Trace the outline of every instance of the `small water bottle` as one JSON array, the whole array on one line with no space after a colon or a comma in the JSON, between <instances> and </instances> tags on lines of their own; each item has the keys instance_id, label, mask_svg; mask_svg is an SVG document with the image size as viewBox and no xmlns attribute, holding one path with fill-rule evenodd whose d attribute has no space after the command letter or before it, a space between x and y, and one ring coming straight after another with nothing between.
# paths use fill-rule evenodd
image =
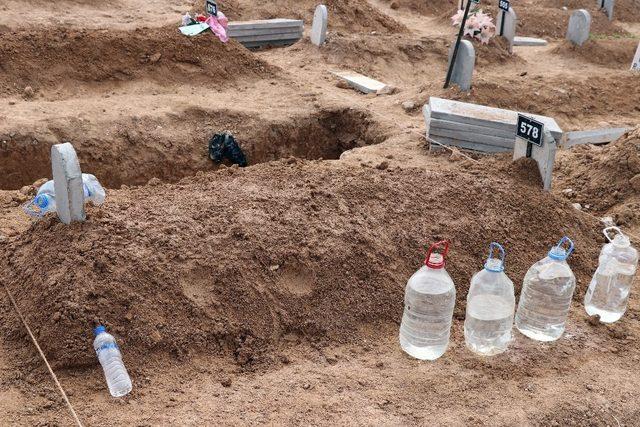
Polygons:
<instances>
[{"instance_id":1,"label":"small water bottle","mask_svg":"<svg viewBox=\"0 0 640 427\"><path fill-rule=\"evenodd\" d=\"M604 234L609 242L602 248L599 259L599 265L591 281L585 296L584 303L586 311L590 316L598 315L601 323L612 323L620 319L626 311L631 287L638 265L638 251L632 247L628 236L624 235L618 227L609 227L604 230ZM615 231L616 235L612 240L609 231Z\"/></svg>"},{"instance_id":2,"label":"small water bottle","mask_svg":"<svg viewBox=\"0 0 640 427\"><path fill-rule=\"evenodd\" d=\"M490 356L505 352L512 338L511 332L513 323L515 304L514 285L504 272L505 266L505 249L499 244L494 242L490 244L489 256L483 269L473 276L467 299L466 315L464 327L465 341L468 348L475 353L486 356ZM499 254L499 258L493 257L496 250Z\"/></svg>"},{"instance_id":3,"label":"small water bottle","mask_svg":"<svg viewBox=\"0 0 640 427\"><path fill-rule=\"evenodd\" d=\"M94 331L95 335L94 348L104 372L108 387L110 392L113 397L121 397L126 395L132 391L132 383L123 362L120 350L113 336L107 333L105 326L97 326Z\"/></svg>"},{"instance_id":4,"label":"small water bottle","mask_svg":"<svg viewBox=\"0 0 640 427\"><path fill-rule=\"evenodd\" d=\"M408 354L418 359L425 360L435 360L444 354L448 346L456 293L454 283L445 269L445 260L449 247L449 242L443 241L430 246L424 265L408 279L405 291L405 307L399 334L401 348ZM440 253L434 252L440 249Z\"/></svg>"},{"instance_id":5,"label":"small water bottle","mask_svg":"<svg viewBox=\"0 0 640 427\"><path fill-rule=\"evenodd\" d=\"M567 237L563 237L558 244L549 251L548 256L534 264L525 275L515 322L519 331L530 338L541 341L555 341L563 334L576 284L576 278L566 260L574 250L574 243Z\"/></svg>"}]
</instances>

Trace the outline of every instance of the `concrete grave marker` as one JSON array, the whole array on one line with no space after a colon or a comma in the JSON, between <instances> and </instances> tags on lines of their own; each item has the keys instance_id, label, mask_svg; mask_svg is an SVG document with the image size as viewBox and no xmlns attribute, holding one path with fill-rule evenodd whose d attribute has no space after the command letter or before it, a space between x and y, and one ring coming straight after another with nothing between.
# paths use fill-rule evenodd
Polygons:
<instances>
[{"instance_id":1,"label":"concrete grave marker","mask_svg":"<svg viewBox=\"0 0 640 427\"><path fill-rule=\"evenodd\" d=\"M543 141L542 146L531 144L531 157L537 162L541 178L542 178L544 190L548 191L551 189L553 168L557 149L557 145L554 138L545 126L543 133ZM521 138L516 136L515 140L513 161L523 157L527 157L529 142Z\"/></svg>"},{"instance_id":2,"label":"concrete grave marker","mask_svg":"<svg viewBox=\"0 0 640 427\"><path fill-rule=\"evenodd\" d=\"M377 93L388 87L386 84L362 75L354 72L344 71L332 71L333 74L346 81L349 86L365 94Z\"/></svg>"},{"instance_id":3,"label":"concrete grave marker","mask_svg":"<svg viewBox=\"0 0 640 427\"><path fill-rule=\"evenodd\" d=\"M325 42L326 38L328 22L328 11L326 5L318 5L315 11L313 21L310 38L312 43L317 46L321 46Z\"/></svg>"},{"instance_id":4,"label":"concrete grave marker","mask_svg":"<svg viewBox=\"0 0 640 427\"><path fill-rule=\"evenodd\" d=\"M590 31L591 17L588 11L584 9L580 9L573 12L570 18L567 32L566 39L579 46L581 46L588 40Z\"/></svg>"},{"instance_id":5,"label":"concrete grave marker","mask_svg":"<svg viewBox=\"0 0 640 427\"><path fill-rule=\"evenodd\" d=\"M634 56L634 57L631 68L632 71L640 71L640 42L638 46L638 47Z\"/></svg>"},{"instance_id":6,"label":"concrete grave marker","mask_svg":"<svg viewBox=\"0 0 640 427\"><path fill-rule=\"evenodd\" d=\"M84 193L82 175L78 158L74 147L69 143L53 145L51 149L51 157L57 212L59 218L63 223L68 224L75 221L83 222L86 218L84 207Z\"/></svg>"},{"instance_id":7,"label":"concrete grave marker","mask_svg":"<svg viewBox=\"0 0 640 427\"><path fill-rule=\"evenodd\" d=\"M507 12L501 11L498 15L498 19L496 27L503 32L499 34L499 35L505 38L509 43L509 52L513 53L514 42L516 35L517 20L517 16L515 12L511 6Z\"/></svg>"},{"instance_id":8,"label":"concrete grave marker","mask_svg":"<svg viewBox=\"0 0 640 427\"><path fill-rule=\"evenodd\" d=\"M451 75L451 83L457 84L462 91L469 91L471 87L473 72L475 64L475 50L472 43L467 40L461 40L456 60ZM452 45L449 52L449 64L451 63L451 59L456 45Z\"/></svg>"},{"instance_id":9,"label":"concrete grave marker","mask_svg":"<svg viewBox=\"0 0 640 427\"><path fill-rule=\"evenodd\" d=\"M614 8L615 0L598 0L599 5L601 9L602 9L606 12L605 13L610 21L613 20Z\"/></svg>"},{"instance_id":10,"label":"concrete grave marker","mask_svg":"<svg viewBox=\"0 0 640 427\"><path fill-rule=\"evenodd\" d=\"M516 46L545 46L548 44L546 40L537 38L529 37L516 36L515 38L514 36L514 41L513 45Z\"/></svg>"}]
</instances>

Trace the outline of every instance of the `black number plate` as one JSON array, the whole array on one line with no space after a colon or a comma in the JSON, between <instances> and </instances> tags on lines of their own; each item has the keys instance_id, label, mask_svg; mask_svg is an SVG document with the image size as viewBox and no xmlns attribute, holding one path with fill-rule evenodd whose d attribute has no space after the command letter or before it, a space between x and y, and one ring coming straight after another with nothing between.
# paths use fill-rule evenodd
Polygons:
<instances>
[{"instance_id":1,"label":"black number plate","mask_svg":"<svg viewBox=\"0 0 640 427\"><path fill-rule=\"evenodd\" d=\"M218 17L217 16L217 11L218 13L216 1L212 0L206 0L206 12L210 15Z\"/></svg>"},{"instance_id":2,"label":"black number plate","mask_svg":"<svg viewBox=\"0 0 640 427\"><path fill-rule=\"evenodd\" d=\"M538 146L543 146L543 134L544 124L528 117L522 115L518 115L518 119L516 133L517 136L529 142Z\"/></svg>"},{"instance_id":3,"label":"black number plate","mask_svg":"<svg viewBox=\"0 0 640 427\"><path fill-rule=\"evenodd\" d=\"M509 0L499 0L499 7L500 9L506 11L504 12L508 12L509 8L510 8L510 4Z\"/></svg>"}]
</instances>

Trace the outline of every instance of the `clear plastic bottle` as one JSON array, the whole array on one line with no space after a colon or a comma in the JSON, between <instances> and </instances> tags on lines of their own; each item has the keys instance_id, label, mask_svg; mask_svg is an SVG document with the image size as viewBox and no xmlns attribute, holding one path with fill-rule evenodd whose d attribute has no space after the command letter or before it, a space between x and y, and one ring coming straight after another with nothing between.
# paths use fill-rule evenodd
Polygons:
<instances>
[{"instance_id":1,"label":"clear plastic bottle","mask_svg":"<svg viewBox=\"0 0 640 427\"><path fill-rule=\"evenodd\" d=\"M121 397L126 395L132 391L132 383L123 362L120 350L113 336L107 333L105 326L97 326L94 331L96 337L93 344L97 355L104 372L107 383L110 393L113 397Z\"/></svg>"},{"instance_id":2,"label":"clear plastic bottle","mask_svg":"<svg viewBox=\"0 0 640 427\"><path fill-rule=\"evenodd\" d=\"M563 237L558 244L549 251L548 256L534 264L528 271L525 276L515 321L517 329L529 338L541 341L555 341L563 334L576 284L576 278L566 260L574 250L574 243L567 237Z\"/></svg>"},{"instance_id":3,"label":"clear plastic bottle","mask_svg":"<svg viewBox=\"0 0 640 427\"><path fill-rule=\"evenodd\" d=\"M465 341L468 348L475 353L486 356L490 356L505 352L512 338L512 332L515 304L514 287L513 283L504 272L505 250L500 244L493 242L490 246L490 253L483 269L473 276L467 299L466 315L464 327ZM493 255L496 250L500 253L500 258L494 258Z\"/></svg>"},{"instance_id":4,"label":"clear plastic bottle","mask_svg":"<svg viewBox=\"0 0 640 427\"><path fill-rule=\"evenodd\" d=\"M24 205L23 209L29 216L36 217L41 217L50 212L56 212L54 181L50 180L40 187L35 198L30 202ZM106 192L95 176L90 174L82 174L85 203L90 202L99 207L104 201L106 196Z\"/></svg>"},{"instance_id":5,"label":"clear plastic bottle","mask_svg":"<svg viewBox=\"0 0 640 427\"><path fill-rule=\"evenodd\" d=\"M434 360L442 356L448 347L456 293L454 283L445 269L445 260L449 247L449 242L443 241L431 246L427 254L425 264L408 280L405 291L405 307L400 329L399 337L401 346L404 351L415 358L423 360ZM443 252L437 253L433 251L440 248Z\"/></svg>"},{"instance_id":6,"label":"clear plastic bottle","mask_svg":"<svg viewBox=\"0 0 640 427\"><path fill-rule=\"evenodd\" d=\"M601 323L611 323L620 319L626 311L631 287L638 265L638 251L632 247L629 237L623 234L618 227L610 227L603 230L608 242L602 249L599 259L599 265L590 284L585 296L584 303L586 311L590 316L598 315ZM609 230L617 233L613 239L609 235Z\"/></svg>"}]
</instances>

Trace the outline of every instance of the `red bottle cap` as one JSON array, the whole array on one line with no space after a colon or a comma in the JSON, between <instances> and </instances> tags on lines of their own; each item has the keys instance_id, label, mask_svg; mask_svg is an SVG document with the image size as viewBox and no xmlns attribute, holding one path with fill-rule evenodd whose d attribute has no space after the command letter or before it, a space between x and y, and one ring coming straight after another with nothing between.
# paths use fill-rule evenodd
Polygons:
<instances>
[{"instance_id":1,"label":"red bottle cap","mask_svg":"<svg viewBox=\"0 0 640 427\"><path fill-rule=\"evenodd\" d=\"M445 259L449 249L449 241L441 241L434 244L429 248L425 261L425 265L430 268L435 269L440 269L445 267L446 261ZM441 249L441 252L433 252L437 249Z\"/></svg>"}]
</instances>

